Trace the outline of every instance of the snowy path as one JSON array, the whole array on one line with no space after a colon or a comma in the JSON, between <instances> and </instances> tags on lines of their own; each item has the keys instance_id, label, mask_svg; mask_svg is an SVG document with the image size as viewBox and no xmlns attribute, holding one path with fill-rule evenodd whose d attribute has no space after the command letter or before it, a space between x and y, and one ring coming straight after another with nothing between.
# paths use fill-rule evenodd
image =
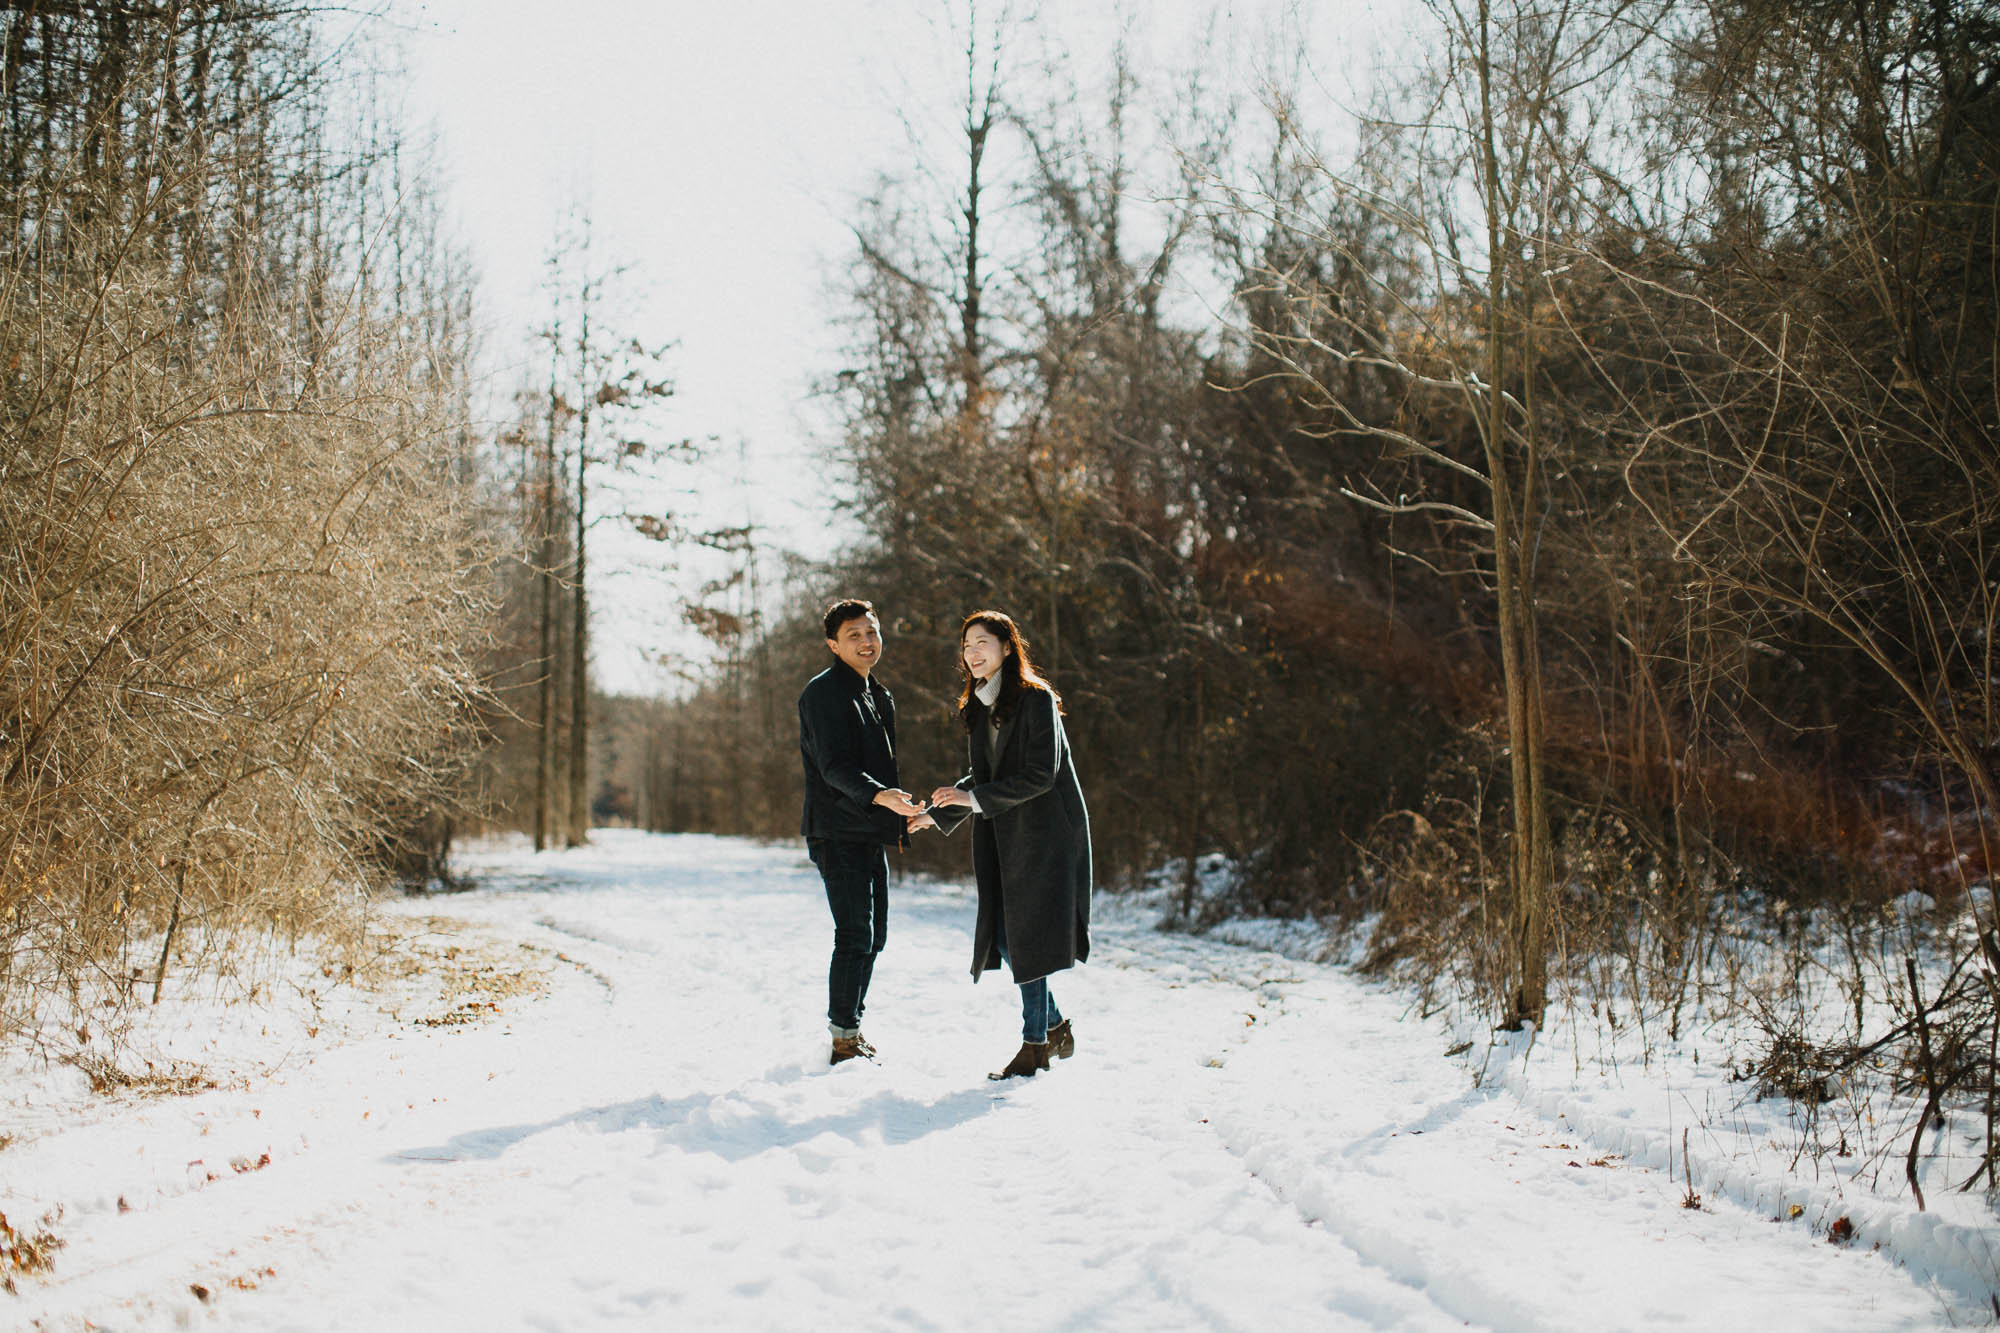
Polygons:
<instances>
[{"instance_id":1,"label":"snowy path","mask_svg":"<svg viewBox=\"0 0 2000 1333\"><path fill-rule=\"evenodd\" d=\"M472 921L504 950L528 943L552 970L547 996L509 1000L484 1024L431 1027L381 1018L378 1032L307 1052L245 1087L110 1107L33 1129L0 1153L0 1207L15 1221L62 1204L55 1272L0 1300L0 1322L35 1328L428 1329L1399 1329L1934 1328L1950 1323L1942 1299L1887 1262L1722 1202L1687 1211L1672 1179L1607 1156L1502 1092L1475 1090L1438 1029L1405 1014L1402 1001L1329 968L1113 921L1098 926L1094 960L1054 985L1078 1032L1078 1057L1029 1082L988 1083L1019 1040L1013 987L967 980L969 897L953 886L898 885L865 1027L882 1060L826 1068L821 1014L829 927L816 876L798 848L600 832L595 847L538 860L516 851L469 859L487 890L393 909Z\"/></svg>"}]
</instances>

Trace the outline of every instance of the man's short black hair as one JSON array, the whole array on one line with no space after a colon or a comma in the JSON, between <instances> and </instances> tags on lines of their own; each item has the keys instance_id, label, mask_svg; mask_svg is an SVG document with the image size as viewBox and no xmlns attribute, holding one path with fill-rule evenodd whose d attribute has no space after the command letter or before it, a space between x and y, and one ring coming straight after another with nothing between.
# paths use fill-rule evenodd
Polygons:
<instances>
[{"instance_id":1,"label":"man's short black hair","mask_svg":"<svg viewBox=\"0 0 2000 1333\"><path fill-rule=\"evenodd\" d=\"M823 617L824 637L829 640L837 639L839 627L849 620L876 615L876 610L870 602L859 599L848 598L836 602L830 606Z\"/></svg>"}]
</instances>

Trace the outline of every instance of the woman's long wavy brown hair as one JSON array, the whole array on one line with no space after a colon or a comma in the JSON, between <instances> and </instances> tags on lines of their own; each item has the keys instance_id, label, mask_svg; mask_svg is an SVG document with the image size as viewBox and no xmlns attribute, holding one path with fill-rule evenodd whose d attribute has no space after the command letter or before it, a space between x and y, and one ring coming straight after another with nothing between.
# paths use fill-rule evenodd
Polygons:
<instances>
[{"instance_id":1,"label":"woman's long wavy brown hair","mask_svg":"<svg viewBox=\"0 0 2000 1333\"><path fill-rule=\"evenodd\" d=\"M1027 641L1012 618L1004 613L991 610L979 610L968 615L962 623L959 638L958 665L963 679L957 714L968 733L974 725L973 710L977 702L974 693L976 682L964 663L963 647L966 636L975 627L984 628L1000 640L1007 652L1000 669L1001 689L993 710L995 718L1004 723L1012 714L1013 707L1024 690L1037 690L1050 694L1059 713L1064 710L1060 695L1034 666Z\"/></svg>"}]
</instances>

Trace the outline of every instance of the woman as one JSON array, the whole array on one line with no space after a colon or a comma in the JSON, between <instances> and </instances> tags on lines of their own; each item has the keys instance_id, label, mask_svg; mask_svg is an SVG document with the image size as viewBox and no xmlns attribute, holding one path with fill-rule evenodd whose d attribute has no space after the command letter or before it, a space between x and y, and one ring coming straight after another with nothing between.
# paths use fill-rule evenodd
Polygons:
<instances>
[{"instance_id":1,"label":"woman","mask_svg":"<svg viewBox=\"0 0 2000 1333\"><path fill-rule=\"evenodd\" d=\"M1024 1044L995 1079L1029 1076L1048 1068L1051 1054L1065 1059L1074 1054L1074 1033L1049 994L1048 975L1087 960L1088 918L1092 876L1088 816L1062 722L1060 697L1034 667L1025 641L1012 618L996 611L977 611L962 623L960 664L964 676L958 714L968 734L969 773L955 785L934 790L929 813L911 818L913 829L936 824L945 834L970 817L973 825L973 859L978 892L972 971L974 979L1006 962L1021 990Z\"/></svg>"}]
</instances>

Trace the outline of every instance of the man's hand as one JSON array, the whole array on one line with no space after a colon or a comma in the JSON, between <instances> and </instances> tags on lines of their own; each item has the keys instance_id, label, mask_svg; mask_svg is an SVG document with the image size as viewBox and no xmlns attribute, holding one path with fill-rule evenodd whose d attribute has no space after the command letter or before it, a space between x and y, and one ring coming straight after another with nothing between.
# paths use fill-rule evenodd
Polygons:
<instances>
[{"instance_id":1,"label":"man's hand","mask_svg":"<svg viewBox=\"0 0 2000 1333\"><path fill-rule=\"evenodd\" d=\"M906 832L913 833L924 829L936 827L934 819L928 813L924 813L906 818Z\"/></svg>"},{"instance_id":2,"label":"man's hand","mask_svg":"<svg viewBox=\"0 0 2000 1333\"><path fill-rule=\"evenodd\" d=\"M973 801L969 792L953 786L935 788L930 799L930 806L961 806L970 808Z\"/></svg>"},{"instance_id":3,"label":"man's hand","mask_svg":"<svg viewBox=\"0 0 2000 1333\"><path fill-rule=\"evenodd\" d=\"M911 817L923 813L925 806L908 792L897 789L884 789L876 794L872 804L883 806L900 815Z\"/></svg>"}]
</instances>

